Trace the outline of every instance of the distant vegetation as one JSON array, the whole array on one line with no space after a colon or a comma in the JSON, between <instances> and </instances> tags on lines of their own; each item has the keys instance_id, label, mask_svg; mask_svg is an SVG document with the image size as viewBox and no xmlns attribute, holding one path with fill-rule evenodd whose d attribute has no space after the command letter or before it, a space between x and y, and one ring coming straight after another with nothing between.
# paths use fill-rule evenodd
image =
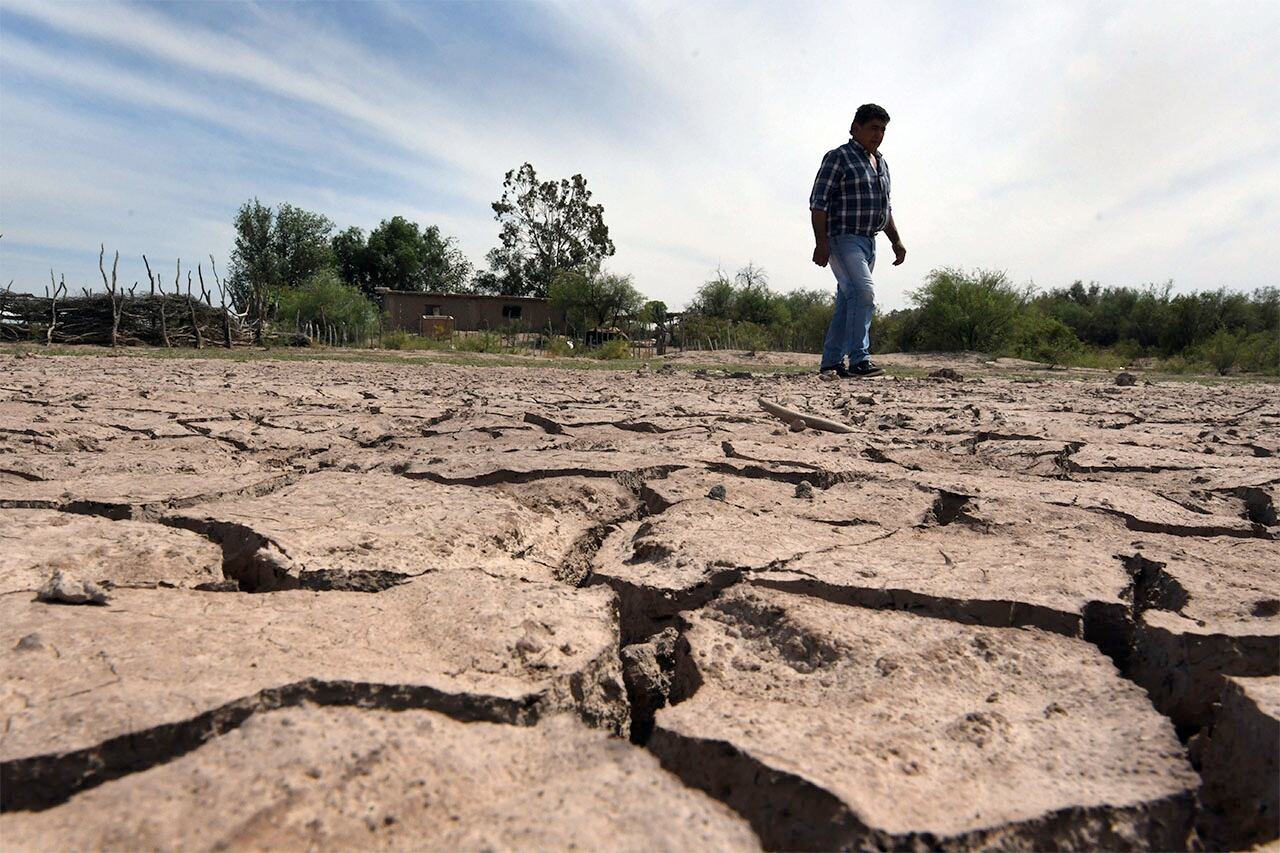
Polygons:
<instances>
[{"instance_id":1,"label":"distant vegetation","mask_svg":"<svg viewBox=\"0 0 1280 853\"><path fill-rule=\"evenodd\" d=\"M477 269L436 225L422 226L399 215L385 219L367 234L355 226L339 230L328 217L284 203L273 209L252 198L236 212L234 245L226 285L236 326L262 343L270 334L301 335L332 344L372 344L390 348L450 348L486 352L508 351L535 331L512 327L441 342L383 330L374 294L380 288L426 292L498 294L545 297L566 313L569 337L534 336L549 353L624 357L631 354L611 329L635 339L660 337L679 348L820 352L833 309L833 289L775 291L765 270L749 262L731 275L721 269L701 285L681 315L670 315L664 303L646 298L629 275L604 269L603 262L615 252L601 205L593 203L584 176L543 181L528 162L506 174L501 197L491 205L499 228L498 243L486 256L486 269ZM1280 289L1268 286L1247 295L1223 289L1173 295L1171 284L1133 288L1080 283L1041 292L1012 282L1001 272L944 268L929 273L910 297L912 307L878 314L872 328L873 352L973 351L1058 365L1116 368L1143 361L1166 370L1280 374ZM70 298L59 307L56 287L52 310L33 304L18 312L18 294L0 304L0 337L53 339L71 333ZM117 328L136 311L124 290L108 285L112 318L106 332L82 331L77 339L117 338ZM207 307L213 307L201 277L201 293ZM42 310L57 320L41 325Z\"/></svg>"},{"instance_id":2,"label":"distant vegetation","mask_svg":"<svg viewBox=\"0 0 1280 853\"><path fill-rule=\"evenodd\" d=\"M1118 367L1143 359L1158 359L1163 367L1174 371L1212 369L1223 374L1233 370L1280 375L1280 289L1271 286L1247 295L1223 289L1173 295L1171 284L1138 288L1075 284L1041 293L1011 284L1003 274L981 271L971 273L948 269L934 271L911 297L914 307L882 315L872 332L878 351L948 351L962 349L1019 357L1053 364Z\"/></svg>"},{"instance_id":3,"label":"distant vegetation","mask_svg":"<svg viewBox=\"0 0 1280 853\"><path fill-rule=\"evenodd\" d=\"M943 269L930 272L921 287L910 294L913 307L877 315L871 331L874 352L935 352L974 351L997 356L1012 356L1055 365L1121 367L1143 359L1156 360L1160 368L1174 371L1213 370L1223 374L1234 370L1280 376L1280 288L1263 288L1250 295L1222 290L1173 295L1171 286L1137 288L1076 284L1039 293L1029 286L1014 286L1002 272ZM762 269L749 265L730 278L721 272L703 285L690 305L676 340L687 348L777 349L819 352L833 309L833 293L824 291L773 292Z\"/></svg>"},{"instance_id":4,"label":"distant vegetation","mask_svg":"<svg viewBox=\"0 0 1280 853\"><path fill-rule=\"evenodd\" d=\"M559 274L551 284L548 295L552 304L564 311L569 329L575 338L595 329L633 327L640 318L646 304L644 298L634 286L631 277L602 271L598 266L591 265L584 269L566 271Z\"/></svg>"},{"instance_id":5,"label":"distant vegetation","mask_svg":"<svg viewBox=\"0 0 1280 853\"><path fill-rule=\"evenodd\" d=\"M526 162L519 169L506 172L501 198L491 205L500 226L499 245L486 254L489 270L476 275L473 286L477 292L545 298L556 279L566 273L599 270L602 260L614 254L615 248L604 221L602 205L589 203L592 195L582 174L559 180L540 181L532 165Z\"/></svg>"},{"instance_id":6,"label":"distant vegetation","mask_svg":"<svg viewBox=\"0 0 1280 853\"><path fill-rule=\"evenodd\" d=\"M434 225L422 226L399 215L384 220L367 235L357 226L338 231L330 218L284 203L273 209L254 198L237 211L228 287L234 307L255 328L258 340L271 323L291 324L302 330L325 329L324 339L335 340L337 327L342 329L341 339L365 340L377 309L372 299L378 288L445 293L482 293L542 297L555 296L581 324L591 322L618 325L636 320L645 302L627 277L603 272L600 263L615 252L600 204L590 204L591 193L582 174L559 180L541 181L530 163L506 174L501 197L491 205L500 226L499 243L486 257L489 268L477 271L455 244Z\"/></svg>"},{"instance_id":7,"label":"distant vegetation","mask_svg":"<svg viewBox=\"0 0 1280 853\"><path fill-rule=\"evenodd\" d=\"M675 338L676 344L688 348L726 348L756 350L774 349L807 352L820 352L833 309L833 293L821 290L799 290L782 293L772 291L766 271L749 263L732 277L721 271L701 286L688 306Z\"/></svg>"},{"instance_id":8,"label":"distant vegetation","mask_svg":"<svg viewBox=\"0 0 1280 853\"><path fill-rule=\"evenodd\" d=\"M229 288L238 310L311 329L341 324L352 340L368 338L377 324L377 310L369 299L379 287L435 292L470 292L544 296L566 312L572 338L597 328L618 328L634 337L651 335L666 320L667 306L646 300L629 276L604 270L600 263L614 252L600 205L592 205L584 178L540 182L530 164L507 174L502 197L493 204L501 243L487 255L488 269L477 271L436 225L422 226L396 215L366 235L356 227L337 232L328 218L283 203L274 211L254 199L238 211ZM1164 369L1280 374L1280 289L1267 287L1248 295L1221 290L1173 295L1171 285L1138 288L1075 284L1042 292L1012 283L1002 272L949 269L933 270L910 296L912 307L877 315L871 335L875 352L974 351L1063 365L1117 367L1152 358ZM732 275L720 270L700 287L671 333L673 345L685 348L820 352L833 307L833 290L774 291L766 271L750 262ZM471 350L497 351L508 347L497 334L460 343ZM386 347L410 346L398 336L383 337Z\"/></svg>"}]
</instances>

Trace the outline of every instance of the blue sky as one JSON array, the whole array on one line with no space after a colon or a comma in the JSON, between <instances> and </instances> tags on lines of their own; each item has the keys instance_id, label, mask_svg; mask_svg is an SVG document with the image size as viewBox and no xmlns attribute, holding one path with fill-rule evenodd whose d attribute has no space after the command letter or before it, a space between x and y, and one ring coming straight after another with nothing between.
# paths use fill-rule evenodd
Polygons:
<instances>
[{"instance_id":1,"label":"blue sky","mask_svg":"<svg viewBox=\"0 0 1280 853\"><path fill-rule=\"evenodd\" d=\"M894 3L461 2L439 3L77 3L0 0L0 284L40 293L52 268L74 287L96 284L98 243L120 252L123 279L145 281L141 254L165 270L214 255L225 270L236 208L249 198L295 204L367 230L394 214L442 227L477 265L498 237L491 210L505 172L529 160L543 177L585 174L618 248L610 268L631 274L645 294L682 306L718 266L730 271L751 261L767 269L775 289L831 288L830 273L812 266L806 196L821 154L846 140L851 112L863 101L882 103L893 116L883 149L894 171L894 211L909 251L907 265L877 270L878 301L901 308L931 268L945 266L996 268L1046 289L1081 279L1126 286L1174 280L1177 289L1277 286L1275 236L1280 233L1280 2L1088 2Z\"/></svg>"}]
</instances>

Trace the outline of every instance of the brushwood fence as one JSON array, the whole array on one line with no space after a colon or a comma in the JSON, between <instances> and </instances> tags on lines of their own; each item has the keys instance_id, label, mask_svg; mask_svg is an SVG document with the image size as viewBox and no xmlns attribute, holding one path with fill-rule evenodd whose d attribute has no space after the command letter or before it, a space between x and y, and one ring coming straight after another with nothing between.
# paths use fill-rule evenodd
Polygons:
<instances>
[{"instance_id":1,"label":"brushwood fence","mask_svg":"<svg viewBox=\"0 0 1280 853\"><path fill-rule=\"evenodd\" d=\"M69 296L62 284L48 297L0 290L0 341L48 344L93 344L111 346L141 345L167 347L231 346L252 343L252 330L233 312L189 295L155 294L134 296L125 291Z\"/></svg>"}]
</instances>

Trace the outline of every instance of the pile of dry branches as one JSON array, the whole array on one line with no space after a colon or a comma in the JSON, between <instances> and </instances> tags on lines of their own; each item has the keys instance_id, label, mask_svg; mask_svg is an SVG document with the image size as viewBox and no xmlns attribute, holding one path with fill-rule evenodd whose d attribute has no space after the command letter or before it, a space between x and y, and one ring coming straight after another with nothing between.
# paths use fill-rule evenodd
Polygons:
<instances>
[{"instance_id":1,"label":"pile of dry branches","mask_svg":"<svg viewBox=\"0 0 1280 853\"><path fill-rule=\"evenodd\" d=\"M182 292L182 271L179 259L172 293L167 293L144 255L150 286L149 294L136 294L137 283L126 290L117 283L118 252L109 279L104 264L105 247L100 250L99 264L105 291L99 294L82 287L83 295L69 296L65 281L52 281L44 296L0 291L0 341L29 341L47 344L62 343L180 347L228 346L253 342L252 329L226 303L226 290L212 269L221 304L213 307L211 291L206 288L201 267L197 267L199 294L194 294L191 270L187 271L186 292Z\"/></svg>"}]
</instances>

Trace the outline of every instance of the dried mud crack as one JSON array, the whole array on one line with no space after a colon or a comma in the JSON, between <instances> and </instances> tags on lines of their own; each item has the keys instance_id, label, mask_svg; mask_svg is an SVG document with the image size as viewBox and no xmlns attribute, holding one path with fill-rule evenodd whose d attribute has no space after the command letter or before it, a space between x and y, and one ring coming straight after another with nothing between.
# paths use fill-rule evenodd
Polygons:
<instances>
[{"instance_id":1,"label":"dried mud crack","mask_svg":"<svg viewBox=\"0 0 1280 853\"><path fill-rule=\"evenodd\" d=\"M410 709L431 710L464 722L481 721L528 726L536 723L538 697L515 699L469 694L450 694L426 686L324 681L309 679L256 692L183 721L122 735L84 749L62 754L34 756L0 762L0 787L4 792L0 807L5 810L44 810L64 802L75 793L174 759L242 725L251 715L300 705L341 706L394 711Z\"/></svg>"},{"instance_id":2,"label":"dried mud crack","mask_svg":"<svg viewBox=\"0 0 1280 853\"><path fill-rule=\"evenodd\" d=\"M1113 386L1105 380L1029 382L968 362L963 383L890 378L853 390L806 374L762 378L785 407L835 416L850 432L791 431L759 413L760 384L666 370L607 373L416 364L70 358L14 358L0 396L0 717L0 832L15 849L463 847L671 846L724 849L1244 848L1280 837L1274 757L1280 703L1280 559L1271 387L1243 384ZM108 603L94 608L34 601L34 591L55 570L106 588ZM140 821L137 802L165 802Z\"/></svg>"}]
</instances>

